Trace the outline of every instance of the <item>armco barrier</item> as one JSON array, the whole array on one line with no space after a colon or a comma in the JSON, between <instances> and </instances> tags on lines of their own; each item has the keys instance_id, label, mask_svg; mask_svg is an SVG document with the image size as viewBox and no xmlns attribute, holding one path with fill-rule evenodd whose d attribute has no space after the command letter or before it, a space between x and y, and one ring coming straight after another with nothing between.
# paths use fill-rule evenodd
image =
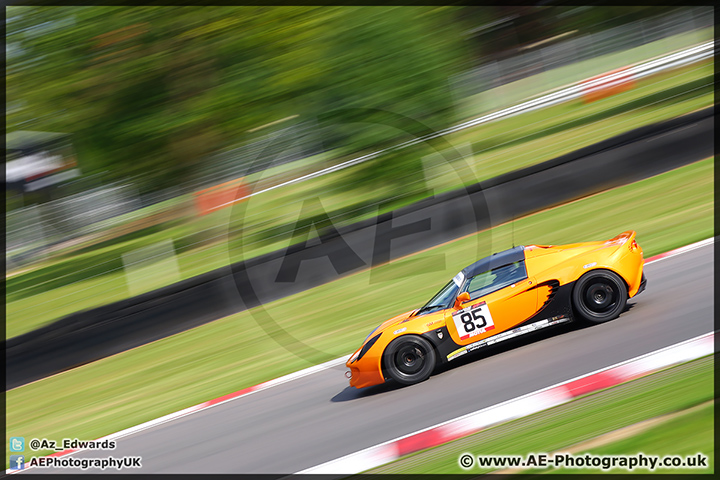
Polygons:
<instances>
[{"instance_id":1,"label":"armco barrier","mask_svg":"<svg viewBox=\"0 0 720 480\"><path fill-rule=\"evenodd\" d=\"M634 130L546 162L500 176L467 188L442 194L377 217L322 235L321 242L305 248L293 247L226 267L126 300L68 316L53 323L6 341L7 389L159 339L251 307L297 293L369 267L374 261L389 261L542 209L670 170L714 155L714 107L674 119ZM315 364L328 359L312 358Z\"/></svg>"}]
</instances>

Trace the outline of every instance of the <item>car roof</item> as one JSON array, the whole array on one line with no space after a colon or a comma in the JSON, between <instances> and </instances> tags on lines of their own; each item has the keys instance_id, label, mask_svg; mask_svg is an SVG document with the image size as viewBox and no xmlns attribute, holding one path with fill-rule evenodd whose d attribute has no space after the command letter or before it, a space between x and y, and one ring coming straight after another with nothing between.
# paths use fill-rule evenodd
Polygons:
<instances>
[{"instance_id":1,"label":"car roof","mask_svg":"<svg viewBox=\"0 0 720 480\"><path fill-rule=\"evenodd\" d=\"M518 246L507 250L499 252L479 260L463 269L462 271L466 278L469 278L494 268L510 264L519 261L524 260L524 246Z\"/></svg>"}]
</instances>

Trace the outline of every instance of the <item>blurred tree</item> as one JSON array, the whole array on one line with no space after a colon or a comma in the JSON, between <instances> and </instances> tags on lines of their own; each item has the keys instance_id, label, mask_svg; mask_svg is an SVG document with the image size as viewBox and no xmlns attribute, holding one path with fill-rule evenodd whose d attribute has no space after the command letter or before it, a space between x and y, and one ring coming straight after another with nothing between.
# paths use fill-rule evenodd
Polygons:
<instances>
[{"instance_id":1,"label":"blurred tree","mask_svg":"<svg viewBox=\"0 0 720 480\"><path fill-rule=\"evenodd\" d=\"M455 11L457 22L463 26L464 36L468 41L477 63L514 55L518 52L518 48L575 30L578 35L596 32L631 22L667 13L679 7L668 6L569 6L557 1L521 6L513 5L476 7L472 6L459 7Z\"/></svg>"},{"instance_id":2,"label":"blurred tree","mask_svg":"<svg viewBox=\"0 0 720 480\"><path fill-rule=\"evenodd\" d=\"M576 29L581 33L593 33L610 28L636 21L667 13L679 7L675 6L653 6L649 5L641 6L613 6L589 7L571 7L558 4L549 10L555 15L563 17L562 23L569 29Z\"/></svg>"},{"instance_id":3,"label":"blurred tree","mask_svg":"<svg viewBox=\"0 0 720 480\"><path fill-rule=\"evenodd\" d=\"M466 67L468 59L461 34L452 16L453 8L398 7L394 8L344 8L334 10L329 17L323 43L329 46L324 66L328 80L310 96L312 105L325 127L323 140L326 146L347 154L360 150L373 151L422 136L447 126L455 121L453 100L448 78ZM431 145L420 144L410 149L390 152L354 168L347 184L351 188L377 188L385 184L400 190L425 189L421 158L433 152Z\"/></svg>"},{"instance_id":4,"label":"blurred tree","mask_svg":"<svg viewBox=\"0 0 720 480\"><path fill-rule=\"evenodd\" d=\"M8 101L24 106L8 114L8 128L72 132L83 172L108 170L111 180L135 175L144 180L143 190L163 188L186 180L209 153L245 138L247 130L294 114L309 118L323 114L329 125L326 147L342 147L346 153L393 141L399 131L417 129L414 121L384 126L382 114L371 119L357 114L361 108L401 115L434 127L443 127L452 120L452 99L446 77L463 67L464 53L448 8L427 7L380 8L242 7L22 7L8 8L7 43L13 54L8 57ZM367 128L352 127L353 122L369 122Z\"/></svg>"}]
</instances>

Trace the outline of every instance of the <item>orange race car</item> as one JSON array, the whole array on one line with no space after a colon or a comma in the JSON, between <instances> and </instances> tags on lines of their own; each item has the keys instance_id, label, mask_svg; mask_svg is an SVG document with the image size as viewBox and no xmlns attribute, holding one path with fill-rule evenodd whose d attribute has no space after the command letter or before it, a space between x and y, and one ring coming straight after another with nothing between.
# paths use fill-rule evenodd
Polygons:
<instances>
[{"instance_id":1,"label":"orange race car","mask_svg":"<svg viewBox=\"0 0 720 480\"><path fill-rule=\"evenodd\" d=\"M519 246L482 259L466 267L454 277L424 306L389 319L371 332L361 346L348 360L350 385L359 388L379 384L390 378L405 386L426 380L439 362L447 362L476 349L543 328L577 319L592 323L606 322L615 318L624 310L627 300L644 290L647 281L643 272L643 252L635 240L636 232L627 231L610 240L554 246L550 245Z\"/></svg>"}]
</instances>

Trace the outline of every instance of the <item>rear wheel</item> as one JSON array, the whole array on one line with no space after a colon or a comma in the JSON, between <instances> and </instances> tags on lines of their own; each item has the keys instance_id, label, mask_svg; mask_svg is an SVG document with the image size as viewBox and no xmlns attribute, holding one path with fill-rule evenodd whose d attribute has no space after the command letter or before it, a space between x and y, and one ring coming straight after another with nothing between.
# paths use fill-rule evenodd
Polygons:
<instances>
[{"instance_id":1,"label":"rear wheel","mask_svg":"<svg viewBox=\"0 0 720 480\"><path fill-rule=\"evenodd\" d=\"M573 305L578 315L587 322L594 323L602 323L618 317L625 307L628 296L627 289L622 279L613 272L605 270L598 270L586 273L577 281L573 291Z\"/></svg>"},{"instance_id":2,"label":"rear wheel","mask_svg":"<svg viewBox=\"0 0 720 480\"><path fill-rule=\"evenodd\" d=\"M395 339L388 346L383 356L385 371L390 378L403 385L409 385L421 382L427 379L434 369L436 360L435 352L431 344L421 337L413 335L407 335Z\"/></svg>"}]
</instances>

